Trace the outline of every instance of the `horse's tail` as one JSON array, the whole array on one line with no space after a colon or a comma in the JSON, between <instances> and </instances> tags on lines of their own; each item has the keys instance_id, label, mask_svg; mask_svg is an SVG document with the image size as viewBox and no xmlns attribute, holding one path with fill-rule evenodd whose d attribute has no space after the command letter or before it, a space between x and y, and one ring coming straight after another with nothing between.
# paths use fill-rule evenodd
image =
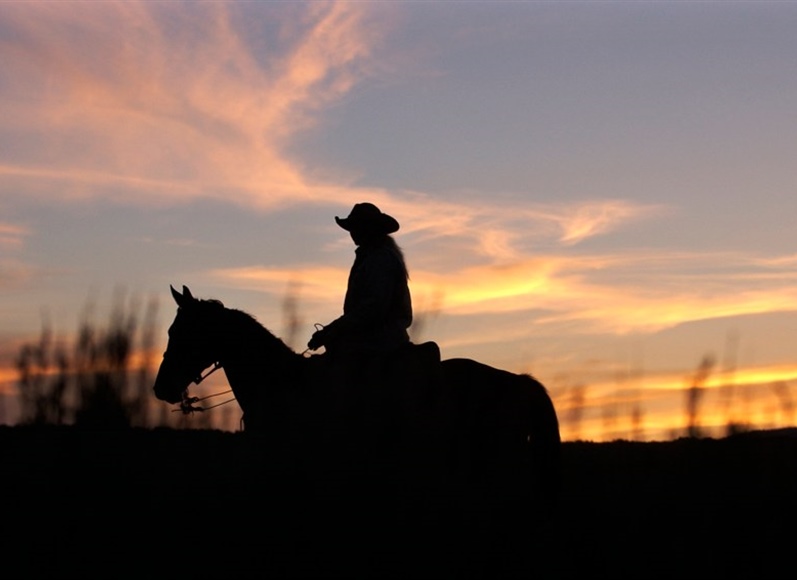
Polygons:
<instances>
[{"instance_id":1,"label":"horse's tail","mask_svg":"<svg viewBox=\"0 0 797 580\"><path fill-rule=\"evenodd\" d=\"M562 484L561 442L558 419L553 402L546 388L531 376L525 375L530 382L528 393L530 398L529 411L529 441L534 469L533 477L535 485L544 496L554 498L558 495Z\"/></svg>"}]
</instances>

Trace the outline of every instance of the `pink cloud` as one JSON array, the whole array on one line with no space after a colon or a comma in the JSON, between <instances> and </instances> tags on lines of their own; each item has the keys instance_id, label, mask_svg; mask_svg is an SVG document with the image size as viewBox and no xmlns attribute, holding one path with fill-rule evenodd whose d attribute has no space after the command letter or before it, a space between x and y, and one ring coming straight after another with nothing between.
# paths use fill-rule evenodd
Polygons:
<instances>
[{"instance_id":1,"label":"pink cloud","mask_svg":"<svg viewBox=\"0 0 797 580\"><path fill-rule=\"evenodd\" d=\"M369 3L337 2L268 5L259 9L272 11L279 24L265 51L247 35L245 14L229 3L200 3L185 11L181 5L140 2L108 2L99 4L61 3L1 4L2 21L16 32L0 42L0 58L9 65L0 72L0 102L9 113L0 120L0 139L21 131L32 144L0 162L0 182L23 195L55 196L66 199L114 196L120 202L143 204L171 204L209 196L270 212L294 204L320 204L347 209L365 198L401 216L405 231L427 239L444 237L493 263L522 258L522 245L530 240L553 238L568 246L650 214L650 208L624 201L589 201L572 205L486 205L481 201L441 201L419 193L350 187L347 183L321 181L284 151L287 141L316 122L324 109L339 100L370 73L372 54L390 21L383 5L376 12Z\"/></svg>"},{"instance_id":2,"label":"pink cloud","mask_svg":"<svg viewBox=\"0 0 797 580\"><path fill-rule=\"evenodd\" d=\"M23 244L24 239L31 233L28 228L24 226L8 223L0 222L0 249L13 249L20 248Z\"/></svg>"},{"instance_id":3,"label":"pink cloud","mask_svg":"<svg viewBox=\"0 0 797 580\"><path fill-rule=\"evenodd\" d=\"M202 3L188 9L144 2L120 2L87 5L78 3L5 4L0 9L5 25L16 31L0 44L0 59L9 64L0 75L5 88L0 96L5 110L13 113L0 119L0 132L22 131L37 144L2 164L0 178L14 178L14 183L57 180L68 184L73 196L108 196L108 183L128 202L215 196L265 208L277 207L297 200L323 199L329 192L309 184L298 167L281 152L286 139L315 122L314 113L348 92L362 73L358 64L367 58L380 29L364 23L369 11L364 3L311 3L303 6L303 14L285 4L268 6L290 31L272 54L257 53L246 40L243 20L232 3ZM61 196L65 188L51 188Z\"/></svg>"}]
</instances>

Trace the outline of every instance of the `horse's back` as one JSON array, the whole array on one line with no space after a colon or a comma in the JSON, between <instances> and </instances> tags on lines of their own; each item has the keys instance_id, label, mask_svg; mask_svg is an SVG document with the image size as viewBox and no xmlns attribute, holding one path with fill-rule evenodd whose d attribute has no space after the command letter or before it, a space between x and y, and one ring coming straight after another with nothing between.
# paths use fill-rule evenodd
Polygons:
<instances>
[{"instance_id":1,"label":"horse's back","mask_svg":"<svg viewBox=\"0 0 797 580\"><path fill-rule=\"evenodd\" d=\"M444 359L441 364L443 378L446 388L452 391L452 395L458 398L469 397L472 403L483 408L492 404L498 404L508 397L516 404L523 399L531 404L531 399L548 398L547 389L535 378L528 374L519 374L490 366L472 359L464 358Z\"/></svg>"}]
</instances>

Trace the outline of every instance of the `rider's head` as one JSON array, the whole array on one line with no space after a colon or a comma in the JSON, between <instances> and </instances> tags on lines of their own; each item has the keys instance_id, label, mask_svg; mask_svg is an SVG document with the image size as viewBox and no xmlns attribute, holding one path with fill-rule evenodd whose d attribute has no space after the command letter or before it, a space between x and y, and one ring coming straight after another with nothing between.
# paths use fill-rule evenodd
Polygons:
<instances>
[{"instance_id":1,"label":"rider's head","mask_svg":"<svg viewBox=\"0 0 797 580\"><path fill-rule=\"evenodd\" d=\"M399 223L395 218L384 213L375 205L367 202L355 204L348 217L344 218L335 217L337 224L342 228L350 232L352 239L356 245L361 245L395 232L399 230Z\"/></svg>"}]
</instances>

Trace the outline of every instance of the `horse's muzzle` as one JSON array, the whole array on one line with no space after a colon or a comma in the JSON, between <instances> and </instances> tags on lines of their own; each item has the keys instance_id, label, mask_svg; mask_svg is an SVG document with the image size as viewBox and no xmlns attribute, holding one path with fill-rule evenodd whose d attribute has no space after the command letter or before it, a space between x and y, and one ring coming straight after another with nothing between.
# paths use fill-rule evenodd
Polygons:
<instances>
[{"instance_id":1,"label":"horse's muzzle","mask_svg":"<svg viewBox=\"0 0 797 580\"><path fill-rule=\"evenodd\" d=\"M181 389L174 386L175 382L164 379L163 375L159 373L155 381L153 388L154 393L157 399L173 404L180 403L182 400L182 393L184 389Z\"/></svg>"}]
</instances>

